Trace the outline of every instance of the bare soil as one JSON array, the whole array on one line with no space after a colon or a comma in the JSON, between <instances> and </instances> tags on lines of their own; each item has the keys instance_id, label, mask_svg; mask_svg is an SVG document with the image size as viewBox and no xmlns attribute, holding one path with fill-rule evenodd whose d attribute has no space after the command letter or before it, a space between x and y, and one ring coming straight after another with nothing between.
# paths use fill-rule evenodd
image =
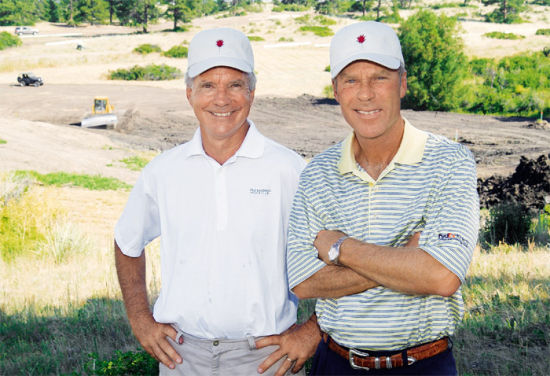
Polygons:
<instances>
[{"instance_id":1,"label":"bare soil","mask_svg":"<svg viewBox=\"0 0 550 376\"><path fill-rule=\"evenodd\" d=\"M1 165L14 169L42 167L38 170L61 170L66 167L71 171L80 166L89 173L96 173L119 177L130 182L137 176L117 161L132 154L132 150L165 150L190 139L198 125L182 89L168 89L144 86L48 84L38 88L0 85L0 112L5 115L0 121L0 135L9 142L0 146ZM527 119L435 112L419 112L404 110L403 115L417 127L455 139L464 144L475 154L479 177L512 174L521 156L533 158L549 153L550 133L548 129L530 126L532 121ZM341 116L339 106L333 100L305 95L294 98L282 98L262 96L256 98L250 117L264 134L309 158L344 138L350 129ZM101 93L108 96L116 105L115 112L120 118L116 129L82 129L79 124L90 105L90 93Z\"/></svg>"}]
</instances>

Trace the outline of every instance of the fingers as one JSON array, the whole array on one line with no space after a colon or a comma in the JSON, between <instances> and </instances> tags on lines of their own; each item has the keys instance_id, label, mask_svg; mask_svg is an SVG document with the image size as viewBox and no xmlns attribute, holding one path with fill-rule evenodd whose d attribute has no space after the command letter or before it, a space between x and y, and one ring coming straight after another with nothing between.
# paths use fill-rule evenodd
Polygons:
<instances>
[{"instance_id":1,"label":"fingers","mask_svg":"<svg viewBox=\"0 0 550 376\"><path fill-rule=\"evenodd\" d=\"M256 341L255 342L256 348L259 349L269 346L274 345L280 345L280 336L278 335L272 335L274 336L270 336L264 337Z\"/></svg>"},{"instance_id":2,"label":"fingers","mask_svg":"<svg viewBox=\"0 0 550 376\"><path fill-rule=\"evenodd\" d=\"M284 360L279 368L275 374L275 376L284 376L292 367L296 362L296 360L292 360L292 359L288 357ZM297 371L292 370L293 373L296 373Z\"/></svg>"},{"instance_id":3,"label":"fingers","mask_svg":"<svg viewBox=\"0 0 550 376\"><path fill-rule=\"evenodd\" d=\"M421 234L421 232L418 232L413 234L406 244L405 247L412 247L417 248L419 245L419 241Z\"/></svg>"},{"instance_id":4,"label":"fingers","mask_svg":"<svg viewBox=\"0 0 550 376\"><path fill-rule=\"evenodd\" d=\"M171 338L176 342L177 332L174 328L167 324L154 323L155 324L148 333L143 333L142 340L140 342L146 351L156 359L170 369L175 369L175 363L181 363L182 359L181 357L167 339L167 338Z\"/></svg>"},{"instance_id":5,"label":"fingers","mask_svg":"<svg viewBox=\"0 0 550 376\"><path fill-rule=\"evenodd\" d=\"M272 366L284 356L284 352L283 352L279 349L269 355L260 365L258 369L258 373L260 373L260 374L264 372ZM281 368L283 367L282 365Z\"/></svg>"}]
</instances>

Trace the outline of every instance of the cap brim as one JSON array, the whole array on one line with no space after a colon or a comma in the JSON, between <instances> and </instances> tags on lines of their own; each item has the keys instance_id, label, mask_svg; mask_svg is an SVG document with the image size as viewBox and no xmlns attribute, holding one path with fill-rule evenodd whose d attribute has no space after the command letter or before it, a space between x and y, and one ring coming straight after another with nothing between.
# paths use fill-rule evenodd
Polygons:
<instances>
[{"instance_id":1,"label":"cap brim","mask_svg":"<svg viewBox=\"0 0 550 376\"><path fill-rule=\"evenodd\" d=\"M216 57L206 60L202 61L199 63L194 64L188 68L187 73L190 78L193 78L208 70L212 68L221 66L233 68L241 71L247 73L252 73L252 67L244 60L235 58L227 57Z\"/></svg>"},{"instance_id":2,"label":"cap brim","mask_svg":"<svg viewBox=\"0 0 550 376\"><path fill-rule=\"evenodd\" d=\"M395 70L399 68L401 61L394 57L386 55L369 53L360 53L347 58L339 62L335 66L331 66L331 75L334 79L345 67L354 62L360 60L365 60L370 61L383 66L389 69Z\"/></svg>"}]
</instances>

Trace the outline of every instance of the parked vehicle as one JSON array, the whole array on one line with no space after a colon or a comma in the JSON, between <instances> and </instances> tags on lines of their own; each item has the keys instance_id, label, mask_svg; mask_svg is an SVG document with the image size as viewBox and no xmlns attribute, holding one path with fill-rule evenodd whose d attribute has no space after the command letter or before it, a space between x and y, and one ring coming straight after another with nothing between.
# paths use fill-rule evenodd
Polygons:
<instances>
[{"instance_id":1,"label":"parked vehicle","mask_svg":"<svg viewBox=\"0 0 550 376\"><path fill-rule=\"evenodd\" d=\"M38 29L26 26L19 26L15 28L15 34L19 36L26 34L36 35L39 33Z\"/></svg>"},{"instance_id":2,"label":"parked vehicle","mask_svg":"<svg viewBox=\"0 0 550 376\"><path fill-rule=\"evenodd\" d=\"M28 73L23 73L18 76L17 80L20 86L33 86L37 87L43 85L43 81L41 77L36 76L32 73L30 72L26 72Z\"/></svg>"}]
</instances>

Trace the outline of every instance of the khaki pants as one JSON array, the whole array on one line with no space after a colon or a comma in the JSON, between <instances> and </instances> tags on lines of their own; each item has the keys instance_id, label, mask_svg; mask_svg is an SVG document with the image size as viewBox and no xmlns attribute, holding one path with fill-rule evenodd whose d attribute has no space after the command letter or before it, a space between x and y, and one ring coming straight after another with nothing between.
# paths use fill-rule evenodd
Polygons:
<instances>
[{"instance_id":1,"label":"khaki pants","mask_svg":"<svg viewBox=\"0 0 550 376\"><path fill-rule=\"evenodd\" d=\"M184 339L183 344L179 345L169 338L171 344L181 356L183 360L182 364L176 364L176 368L172 370L160 363L159 370L159 375L212 376L237 376L258 375L257 370L260 364L273 352L277 350L278 346L270 346L260 349L256 349L255 340L260 338L251 337L241 340L208 340L200 339L178 331ZM282 363L286 361L286 358L282 358L261 375L274 375ZM305 375L304 368L297 375ZM290 370L287 375L291 374Z\"/></svg>"}]
</instances>

